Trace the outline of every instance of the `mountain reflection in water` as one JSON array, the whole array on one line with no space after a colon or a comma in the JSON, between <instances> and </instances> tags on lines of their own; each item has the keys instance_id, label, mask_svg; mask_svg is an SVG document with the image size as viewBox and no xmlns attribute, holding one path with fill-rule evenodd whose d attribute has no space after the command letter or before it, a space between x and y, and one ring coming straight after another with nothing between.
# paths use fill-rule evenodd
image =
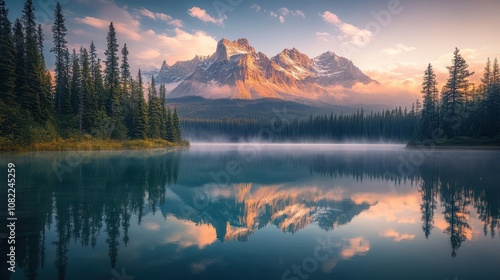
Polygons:
<instances>
[{"instance_id":1,"label":"mountain reflection in water","mask_svg":"<svg viewBox=\"0 0 500 280\"><path fill-rule=\"evenodd\" d=\"M312 254L312 243L320 232L339 234L339 253L330 261L323 264L317 279L342 270L338 263L363 254L367 259L389 240L398 247L409 241L426 248L446 241L448 258L462 256L461 247L468 243L481 249L484 254L499 259L497 233L500 228L499 152L483 151L439 151L425 155L422 165L412 166L406 162L412 152L397 146L381 146L359 149L322 146L306 150L292 146L281 148L272 145L260 147L250 155L237 146L219 147L194 146L190 150L133 152L38 153L18 156L12 159L17 168L17 199L16 256L19 272L7 275L2 268L2 279L77 279L81 270L80 264L95 267L96 278L111 279L110 269L119 270L125 265L141 280L168 267L173 279L191 279L186 273L197 279L208 279L232 265L230 258L251 258L250 262L264 270L268 269L269 279L281 279L282 272ZM252 244L260 249L245 247L231 248L242 242ZM294 248L285 247L279 242L294 239ZM257 279L249 272L240 279ZM465 259L474 258L473 254L463 252ZM8 247L2 236L2 252ZM152 267L147 273L136 267ZM4 253L0 260L3 266L7 260ZM205 258L196 259L197 252ZM421 228L417 232L412 224Z\"/></svg>"}]
</instances>

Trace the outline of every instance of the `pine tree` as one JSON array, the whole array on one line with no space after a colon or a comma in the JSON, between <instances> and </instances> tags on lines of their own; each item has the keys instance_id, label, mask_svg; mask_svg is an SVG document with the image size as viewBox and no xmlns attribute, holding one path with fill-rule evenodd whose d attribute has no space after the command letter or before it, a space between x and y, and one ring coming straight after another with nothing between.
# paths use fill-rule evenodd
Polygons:
<instances>
[{"instance_id":1,"label":"pine tree","mask_svg":"<svg viewBox=\"0 0 500 280\"><path fill-rule=\"evenodd\" d=\"M128 84L131 76L130 71L130 66L128 61L128 57L129 53L126 43L122 49L122 62L120 67L121 73L121 82L125 92L129 91L128 90Z\"/></svg>"},{"instance_id":2,"label":"pine tree","mask_svg":"<svg viewBox=\"0 0 500 280\"><path fill-rule=\"evenodd\" d=\"M68 75L65 60L67 53L67 42L65 38L67 31L65 26L65 22L61 6L58 1L56 7L54 16L55 18L54 23L52 27L53 37L53 42L54 46L51 50L55 56L55 78L56 82L55 95L55 104L58 115L60 115L62 111L62 103L63 95L68 93L69 86L66 82Z\"/></svg>"},{"instance_id":3,"label":"pine tree","mask_svg":"<svg viewBox=\"0 0 500 280\"><path fill-rule=\"evenodd\" d=\"M14 34L15 56L15 87L14 91L17 99L23 110L28 108L29 101L25 100L32 98L28 93L29 89L28 88L26 73L26 50L24 36L23 27L21 22L18 18L14 24Z\"/></svg>"},{"instance_id":4,"label":"pine tree","mask_svg":"<svg viewBox=\"0 0 500 280\"><path fill-rule=\"evenodd\" d=\"M25 68L27 84L27 91L24 95L25 98L22 101L23 106L30 111L36 122L42 122L46 117L41 113L40 98L40 93L43 92L42 82L45 71L43 68L41 56L38 43L37 27L36 20L35 11L32 0L26 0L23 10L23 23L25 39L26 64Z\"/></svg>"},{"instance_id":5,"label":"pine tree","mask_svg":"<svg viewBox=\"0 0 500 280\"><path fill-rule=\"evenodd\" d=\"M486 136L494 137L499 134L500 130L500 69L497 58L494 61L492 70L490 74L490 78L489 87L486 93L486 131Z\"/></svg>"},{"instance_id":6,"label":"pine tree","mask_svg":"<svg viewBox=\"0 0 500 280\"><path fill-rule=\"evenodd\" d=\"M105 97L106 97L104 84L102 67L101 65L101 61L98 57L95 64L94 63L93 72L93 80L94 90L96 94L98 103L99 110L107 111L106 110L106 101Z\"/></svg>"},{"instance_id":7,"label":"pine tree","mask_svg":"<svg viewBox=\"0 0 500 280\"><path fill-rule=\"evenodd\" d=\"M153 76L152 79L148 94L148 100L149 122L149 137L153 139L157 139L161 138L161 120L162 116L161 107L161 101L157 93L155 80Z\"/></svg>"},{"instance_id":8,"label":"pine tree","mask_svg":"<svg viewBox=\"0 0 500 280\"><path fill-rule=\"evenodd\" d=\"M0 82L0 138L4 137L13 142L18 133L19 125L19 119L17 116L19 109L14 90L16 86L16 71L15 54L14 41L11 23L8 18L8 10L6 9L4 0L0 0Z\"/></svg>"},{"instance_id":9,"label":"pine tree","mask_svg":"<svg viewBox=\"0 0 500 280\"><path fill-rule=\"evenodd\" d=\"M94 81L95 81L96 73L95 71L97 70L96 67L98 57L96 52L96 48L93 41L92 41L90 46L89 49L90 60L91 76Z\"/></svg>"},{"instance_id":10,"label":"pine tree","mask_svg":"<svg viewBox=\"0 0 500 280\"><path fill-rule=\"evenodd\" d=\"M83 129L87 132L91 132L94 127L98 114L98 103L97 96L94 89L94 85L92 77L92 71L90 63L90 58L87 49L83 48L80 50L81 56L81 66L82 86L83 108L84 109L83 116Z\"/></svg>"},{"instance_id":11,"label":"pine tree","mask_svg":"<svg viewBox=\"0 0 500 280\"><path fill-rule=\"evenodd\" d=\"M133 115L133 104L131 86L131 81L130 66L128 60L129 51L125 43L122 49L122 62L120 67L121 73L122 101L123 99L122 106L124 108L125 116L125 123L130 135L133 129L132 125Z\"/></svg>"},{"instance_id":12,"label":"pine tree","mask_svg":"<svg viewBox=\"0 0 500 280\"><path fill-rule=\"evenodd\" d=\"M447 136L452 137L459 136L461 133L463 128L464 110L466 98L470 85L468 78L475 73L469 72L468 67L469 66L461 55L458 48L456 48L452 62L452 66L448 67L449 73L449 78L443 90L441 99L442 101L442 120L441 125Z\"/></svg>"},{"instance_id":13,"label":"pine tree","mask_svg":"<svg viewBox=\"0 0 500 280\"><path fill-rule=\"evenodd\" d=\"M117 42L116 33L113 23L110 23L109 30L107 37L107 48L105 52L106 59L105 64L105 85L107 93L107 101L106 103L108 115L115 119L120 118L120 98L119 65L118 50L119 46Z\"/></svg>"},{"instance_id":14,"label":"pine tree","mask_svg":"<svg viewBox=\"0 0 500 280\"><path fill-rule=\"evenodd\" d=\"M16 103L14 91L15 87L15 74L16 70L15 57L15 53L13 37L11 23L8 18L8 10L6 9L4 0L0 0L0 78L0 99L4 102L6 106L12 106Z\"/></svg>"},{"instance_id":15,"label":"pine tree","mask_svg":"<svg viewBox=\"0 0 500 280\"><path fill-rule=\"evenodd\" d=\"M38 25L37 34L37 40L39 51L41 55L41 58L44 64L45 64L45 60L43 52L44 52L44 44L43 46L44 40L44 36L42 26L41 24Z\"/></svg>"},{"instance_id":16,"label":"pine tree","mask_svg":"<svg viewBox=\"0 0 500 280\"><path fill-rule=\"evenodd\" d=\"M70 54L67 48L63 53L64 57L63 59L64 63L63 65L65 74L63 78L62 84L64 85L63 90L64 90L61 95L61 115L63 116L62 120L66 121L68 116L69 118L73 113L71 101L71 92L70 85L72 73L71 74L72 62L70 58Z\"/></svg>"},{"instance_id":17,"label":"pine tree","mask_svg":"<svg viewBox=\"0 0 500 280\"><path fill-rule=\"evenodd\" d=\"M142 77L140 69L137 76L137 84L134 89L134 108L135 108L133 116L133 138L138 139L144 139L147 137L149 124L148 119L148 109L144 97L143 86L143 82Z\"/></svg>"},{"instance_id":18,"label":"pine tree","mask_svg":"<svg viewBox=\"0 0 500 280\"><path fill-rule=\"evenodd\" d=\"M181 130L180 123L176 108L174 108L174 112L172 117L173 127L173 142L178 143L181 141Z\"/></svg>"},{"instance_id":19,"label":"pine tree","mask_svg":"<svg viewBox=\"0 0 500 280\"><path fill-rule=\"evenodd\" d=\"M173 117L170 108L168 108L167 113L166 130L167 138L166 140L170 142L174 142L175 140L175 135Z\"/></svg>"},{"instance_id":20,"label":"pine tree","mask_svg":"<svg viewBox=\"0 0 500 280\"><path fill-rule=\"evenodd\" d=\"M160 129L160 137L163 139L167 139L167 131L166 127L167 117L167 112L165 107L166 99L166 89L164 84L160 84L160 93L159 102L161 106L161 117L159 125Z\"/></svg>"},{"instance_id":21,"label":"pine tree","mask_svg":"<svg viewBox=\"0 0 500 280\"><path fill-rule=\"evenodd\" d=\"M72 70L71 93L71 102L73 113L73 115L78 116L77 125L78 128L81 134L82 131L83 113L82 83L82 79L79 56L77 55L75 50L73 48L72 63Z\"/></svg>"},{"instance_id":22,"label":"pine tree","mask_svg":"<svg viewBox=\"0 0 500 280\"><path fill-rule=\"evenodd\" d=\"M435 98L438 92L437 87L436 76L433 69L431 64L429 64L427 69L425 72L423 81L422 85L423 103L423 108L420 117L420 133L423 139L432 139L432 131L438 126L437 119L436 111L437 104Z\"/></svg>"}]
</instances>

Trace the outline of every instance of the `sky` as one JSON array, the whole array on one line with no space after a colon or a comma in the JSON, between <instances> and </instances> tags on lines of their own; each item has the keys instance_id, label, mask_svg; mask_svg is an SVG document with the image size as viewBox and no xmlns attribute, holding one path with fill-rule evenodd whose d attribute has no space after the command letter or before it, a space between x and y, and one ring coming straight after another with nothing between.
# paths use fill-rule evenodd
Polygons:
<instances>
[{"instance_id":1,"label":"sky","mask_svg":"<svg viewBox=\"0 0 500 280\"><path fill-rule=\"evenodd\" d=\"M94 40L102 59L106 43L106 36L111 20L117 30L120 49L125 42L129 48L132 71L158 69L165 59L170 66L177 61L192 59L196 55L210 55L215 52L217 42L223 38L234 40L246 37L254 48L271 57L285 49L295 47L312 58L330 50L350 60L370 77L388 87L380 90L394 91L403 90L417 97L422 77L428 63L433 63L441 85L445 83L447 75L446 66L450 64L453 52L457 46L476 74L472 80L479 80L487 58L500 57L500 37L496 30L500 25L500 0L372 0L368 1L354 0L209 0L160 1L156 0L128 1L124 0L61 0L68 30L67 38L70 49L89 46ZM50 68L53 61L48 51L52 45L51 26L54 20L53 11L56 0L34 0L37 18L44 28L46 56ZM23 0L6 0L11 20L21 16Z\"/></svg>"}]
</instances>

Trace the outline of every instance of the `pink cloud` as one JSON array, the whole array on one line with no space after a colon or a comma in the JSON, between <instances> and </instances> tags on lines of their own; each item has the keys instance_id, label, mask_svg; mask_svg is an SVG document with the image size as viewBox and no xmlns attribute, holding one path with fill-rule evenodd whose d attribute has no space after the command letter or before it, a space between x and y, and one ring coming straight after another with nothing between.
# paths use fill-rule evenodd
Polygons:
<instances>
[{"instance_id":1,"label":"pink cloud","mask_svg":"<svg viewBox=\"0 0 500 280\"><path fill-rule=\"evenodd\" d=\"M355 26L351 24L343 22L337 15L326 10L321 16L324 21L337 27L338 30L342 33L339 38L349 43L353 44L357 46L364 46L370 42L373 38L373 34L368 30L363 29Z\"/></svg>"},{"instance_id":2,"label":"pink cloud","mask_svg":"<svg viewBox=\"0 0 500 280\"><path fill-rule=\"evenodd\" d=\"M204 10L198 7L193 7L188 10L188 14L193 17L197 18L202 21L212 23L221 26L223 25L225 18L226 17L219 18L215 18L211 16Z\"/></svg>"}]
</instances>

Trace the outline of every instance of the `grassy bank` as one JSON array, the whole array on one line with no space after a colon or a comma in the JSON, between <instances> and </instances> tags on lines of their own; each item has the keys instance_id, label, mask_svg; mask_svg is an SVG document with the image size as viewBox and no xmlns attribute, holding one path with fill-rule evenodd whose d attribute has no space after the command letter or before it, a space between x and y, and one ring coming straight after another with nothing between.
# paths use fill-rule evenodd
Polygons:
<instances>
[{"instance_id":1,"label":"grassy bank","mask_svg":"<svg viewBox=\"0 0 500 280\"><path fill-rule=\"evenodd\" d=\"M66 139L59 138L49 142L35 143L28 146L24 146L13 143L3 141L2 143L0 140L0 151L28 152L33 151L82 151L105 150L135 150L158 149L162 149L176 147L185 147L189 146L189 141L184 141L180 143L174 143L161 139L131 140L107 140L89 139L89 138L81 140L72 138Z\"/></svg>"},{"instance_id":2,"label":"grassy bank","mask_svg":"<svg viewBox=\"0 0 500 280\"><path fill-rule=\"evenodd\" d=\"M428 141L424 142L420 141L410 141L406 146L410 148L415 148L423 145L428 146L432 145L437 148L448 149L500 149L500 137L498 136L494 138L481 137L481 138L462 137L458 137L449 139L439 139L432 141Z\"/></svg>"}]
</instances>

